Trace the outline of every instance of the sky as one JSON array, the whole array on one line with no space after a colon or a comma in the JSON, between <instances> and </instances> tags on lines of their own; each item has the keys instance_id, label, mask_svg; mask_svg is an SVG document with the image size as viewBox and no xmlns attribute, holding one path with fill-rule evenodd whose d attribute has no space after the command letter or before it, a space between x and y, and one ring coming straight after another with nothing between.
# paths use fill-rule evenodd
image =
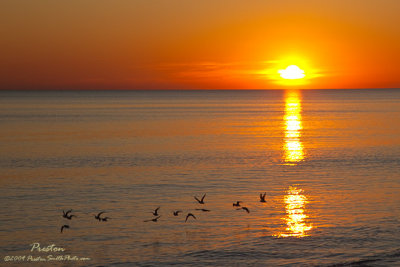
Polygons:
<instances>
[{"instance_id":1,"label":"sky","mask_svg":"<svg viewBox=\"0 0 400 267\"><path fill-rule=\"evenodd\" d=\"M67 90L92 89L271 89L294 88L314 89L335 88L400 88L400 82L400 0L270 0L229 0L136 0L73 0L69 1L39 0L2 0L0 4L0 90L59 89ZM295 65L305 72L305 78L297 80L286 80L281 78L278 72L290 65Z\"/></svg>"}]
</instances>

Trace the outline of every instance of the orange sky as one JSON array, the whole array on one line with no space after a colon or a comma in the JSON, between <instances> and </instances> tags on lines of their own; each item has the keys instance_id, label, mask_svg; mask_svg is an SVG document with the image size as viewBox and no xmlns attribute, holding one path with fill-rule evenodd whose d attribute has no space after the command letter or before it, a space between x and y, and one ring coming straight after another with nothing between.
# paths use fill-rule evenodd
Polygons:
<instances>
[{"instance_id":1,"label":"orange sky","mask_svg":"<svg viewBox=\"0 0 400 267\"><path fill-rule=\"evenodd\" d=\"M173 0L111 1L95 0L57 1L5 0L0 2L0 52L0 89L267 89L295 87L300 88L400 88L400 82L400 15L400 0L295 0L265 1L259 0L237 1L207 0ZM295 64L305 70L306 77L301 84L288 85L276 78L276 72L286 64Z\"/></svg>"}]
</instances>

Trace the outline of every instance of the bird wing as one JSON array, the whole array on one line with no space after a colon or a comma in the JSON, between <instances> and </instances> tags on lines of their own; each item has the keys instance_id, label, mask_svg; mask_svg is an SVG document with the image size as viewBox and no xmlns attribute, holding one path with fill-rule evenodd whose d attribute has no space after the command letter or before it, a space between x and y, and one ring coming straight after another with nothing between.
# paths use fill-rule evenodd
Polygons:
<instances>
[{"instance_id":1,"label":"bird wing","mask_svg":"<svg viewBox=\"0 0 400 267\"><path fill-rule=\"evenodd\" d=\"M206 194L204 194L201 200L203 203L204 197L205 199Z\"/></svg>"},{"instance_id":2,"label":"bird wing","mask_svg":"<svg viewBox=\"0 0 400 267\"><path fill-rule=\"evenodd\" d=\"M69 210L64 214L68 215L71 211L72 213L72 209Z\"/></svg>"},{"instance_id":3,"label":"bird wing","mask_svg":"<svg viewBox=\"0 0 400 267\"><path fill-rule=\"evenodd\" d=\"M99 213L98 213L97 217L100 217L101 214L106 213L103 211Z\"/></svg>"},{"instance_id":4,"label":"bird wing","mask_svg":"<svg viewBox=\"0 0 400 267\"><path fill-rule=\"evenodd\" d=\"M195 196L194 197L200 204L201 201Z\"/></svg>"},{"instance_id":5,"label":"bird wing","mask_svg":"<svg viewBox=\"0 0 400 267\"><path fill-rule=\"evenodd\" d=\"M155 209L155 213L156 212L161 208L159 207Z\"/></svg>"},{"instance_id":6,"label":"bird wing","mask_svg":"<svg viewBox=\"0 0 400 267\"><path fill-rule=\"evenodd\" d=\"M248 208L246 207L241 207L245 210L246 210L247 214L248 213L250 212Z\"/></svg>"},{"instance_id":7,"label":"bird wing","mask_svg":"<svg viewBox=\"0 0 400 267\"><path fill-rule=\"evenodd\" d=\"M190 216L191 216L196 219L196 218L193 214L189 213L190 214L187 214L185 222L187 221Z\"/></svg>"},{"instance_id":8,"label":"bird wing","mask_svg":"<svg viewBox=\"0 0 400 267\"><path fill-rule=\"evenodd\" d=\"M61 233L62 233L64 228L69 228L69 226L67 225L63 225L61 228Z\"/></svg>"}]
</instances>

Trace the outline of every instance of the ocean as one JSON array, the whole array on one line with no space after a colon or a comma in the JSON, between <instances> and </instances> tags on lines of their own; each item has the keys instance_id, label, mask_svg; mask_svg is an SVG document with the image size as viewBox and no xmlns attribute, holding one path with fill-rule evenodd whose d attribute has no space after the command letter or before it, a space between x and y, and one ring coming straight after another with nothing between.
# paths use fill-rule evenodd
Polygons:
<instances>
[{"instance_id":1,"label":"ocean","mask_svg":"<svg viewBox=\"0 0 400 267\"><path fill-rule=\"evenodd\" d=\"M326 266L400 266L400 89L366 89L362 90L340 90L130 91L0 91L0 206L0 256L1 266ZM62 213L72 209L73 219L64 218ZM101 218L109 217L106 221L94 219L102 211ZM193 197L200 198L205 195L203 205ZM151 214L159 207L157 216ZM176 217L172 211L181 211ZM232 205L241 200L238 207Z\"/></svg>"}]
</instances>

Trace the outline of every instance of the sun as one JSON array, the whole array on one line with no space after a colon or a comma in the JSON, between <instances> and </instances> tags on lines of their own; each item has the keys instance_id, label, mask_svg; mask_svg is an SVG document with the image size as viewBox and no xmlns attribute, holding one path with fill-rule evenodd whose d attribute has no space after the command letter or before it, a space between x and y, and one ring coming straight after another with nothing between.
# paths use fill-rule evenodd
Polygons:
<instances>
[{"instance_id":1,"label":"sun","mask_svg":"<svg viewBox=\"0 0 400 267\"><path fill-rule=\"evenodd\" d=\"M294 65L291 65L286 68L287 69L282 69L278 70L278 72L283 79L292 79L290 80L301 79L305 77L305 75L304 70L300 69L298 66Z\"/></svg>"},{"instance_id":2,"label":"sun","mask_svg":"<svg viewBox=\"0 0 400 267\"><path fill-rule=\"evenodd\" d=\"M275 59L271 59L267 61L264 61L265 67L256 73L262 78L266 78L269 83L277 85L275 88L289 88L294 89L307 88L315 82L317 78L324 76L320 71L322 71L313 66L308 58L304 56L288 55L283 57Z\"/></svg>"}]
</instances>

